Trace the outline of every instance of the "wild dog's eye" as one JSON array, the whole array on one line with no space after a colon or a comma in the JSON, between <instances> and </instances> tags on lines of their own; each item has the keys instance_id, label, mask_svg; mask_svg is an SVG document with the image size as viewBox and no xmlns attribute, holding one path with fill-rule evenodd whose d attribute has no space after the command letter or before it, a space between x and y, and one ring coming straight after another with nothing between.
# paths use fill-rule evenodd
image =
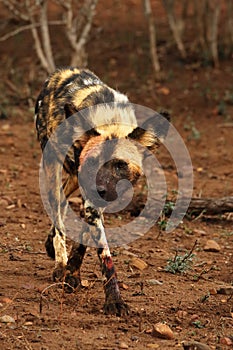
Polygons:
<instances>
[{"instance_id":1,"label":"wild dog's eye","mask_svg":"<svg viewBox=\"0 0 233 350\"><path fill-rule=\"evenodd\" d=\"M127 162L126 162L122 160L118 161L115 165L115 168L117 173L120 174L128 170L128 166Z\"/></svg>"}]
</instances>

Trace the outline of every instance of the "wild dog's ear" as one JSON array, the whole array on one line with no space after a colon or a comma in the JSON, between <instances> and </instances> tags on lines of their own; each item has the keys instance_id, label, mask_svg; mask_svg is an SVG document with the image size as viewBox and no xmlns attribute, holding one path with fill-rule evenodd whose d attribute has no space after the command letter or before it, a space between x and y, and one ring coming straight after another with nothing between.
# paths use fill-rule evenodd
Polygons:
<instances>
[{"instance_id":1,"label":"wild dog's ear","mask_svg":"<svg viewBox=\"0 0 233 350\"><path fill-rule=\"evenodd\" d=\"M81 143L83 147L87 141L92 137L100 135L93 127L89 122L87 116L86 114L85 116L85 111L80 111L75 107L73 103L66 103L64 107L65 114L66 118L67 119L79 112L79 114L77 114L77 118L76 118L70 122L73 128L73 135L74 141L79 141L77 142Z\"/></svg>"},{"instance_id":2,"label":"wild dog's ear","mask_svg":"<svg viewBox=\"0 0 233 350\"><path fill-rule=\"evenodd\" d=\"M153 149L154 147L159 145L159 141L163 141L167 135L169 127L170 116L168 112L164 111L161 111L160 114L158 113L151 117L143 123L141 127L137 127L127 136L130 138L134 140L139 142L141 145L150 149Z\"/></svg>"}]
</instances>

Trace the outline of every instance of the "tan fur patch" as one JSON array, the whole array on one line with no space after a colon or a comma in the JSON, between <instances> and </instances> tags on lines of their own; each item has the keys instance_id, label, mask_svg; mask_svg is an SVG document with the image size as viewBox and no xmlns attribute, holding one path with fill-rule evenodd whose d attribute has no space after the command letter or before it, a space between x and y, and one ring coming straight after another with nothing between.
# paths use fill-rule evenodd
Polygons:
<instances>
[{"instance_id":1,"label":"tan fur patch","mask_svg":"<svg viewBox=\"0 0 233 350\"><path fill-rule=\"evenodd\" d=\"M80 158L80 166L90 154L90 152L93 156L97 156L100 152L101 145L105 140L105 138L101 135L99 136L97 136L90 139L89 140L84 147L81 153Z\"/></svg>"},{"instance_id":2,"label":"tan fur patch","mask_svg":"<svg viewBox=\"0 0 233 350\"><path fill-rule=\"evenodd\" d=\"M91 94L99 91L102 89L102 85L96 85L92 86L89 86L80 90L76 91L72 99L72 101L75 107L79 109L82 108L82 104L85 99L86 98Z\"/></svg>"}]
</instances>

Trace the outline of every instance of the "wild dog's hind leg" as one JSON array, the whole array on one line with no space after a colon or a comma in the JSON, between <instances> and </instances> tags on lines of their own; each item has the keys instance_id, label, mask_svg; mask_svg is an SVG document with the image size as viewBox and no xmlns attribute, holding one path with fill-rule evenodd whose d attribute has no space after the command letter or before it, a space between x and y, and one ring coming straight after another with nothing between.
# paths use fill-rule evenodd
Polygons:
<instances>
[{"instance_id":1,"label":"wild dog's hind leg","mask_svg":"<svg viewBox=\"0 0 233 350\"><path fill-rule=\"evenodd\" d=\"M129 310L127 304L123 300L121 296L118 284L116 271L114 265L108 245L104 229L103 224L102 214L97 210L90 205L87 200L85 203L85 215L86 219L90 226L89 227L92 236L98 246L97 251L101 266L102 273L104 277L104 285L105 297L104 312L107 314L114 314L120 316L120 315L127 314Z\"/></svg>"}]
</instances>

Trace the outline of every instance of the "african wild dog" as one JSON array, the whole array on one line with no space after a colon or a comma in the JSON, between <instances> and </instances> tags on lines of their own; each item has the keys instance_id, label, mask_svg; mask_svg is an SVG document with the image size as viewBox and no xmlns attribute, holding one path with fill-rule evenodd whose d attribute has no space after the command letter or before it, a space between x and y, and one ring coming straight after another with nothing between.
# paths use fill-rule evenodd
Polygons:
<instances>
[{"instance_id":1,"label":"african wild dog","mask_svg":"<svg viewBox=\"0 0 233 350\"><path fill-rule=\"evenodd\" d=\"M100 113L94 109L86 117L78 116L79 137L72 141L73 145L67 154L63 166L64 170L68 175L62 187L67 199L79 186L83 196L85 221L89 224L88 229L98 243L97 251L104 277L105 303L104 308L105 312L119 315L127 312L128 308L120 294L115 270L103 227L103 204L98 205L98 200L94 200L89 194L94 181L92 169L102 162L96 177L96 189L100 197L107 201L112 201L117 197L116 184L121 179L126 179L134 184L142 172L143 153L142 148L151 148L158 145L158 135L156 128L156 118L151 118L138 128L134 111L126 96L112 89L106 85L95 75L89 70L74 68L57 69L45 83L36 103L35 114L37 131L42 150L44 150L48 140L60 124L75 113L89 107L104 104ZM66 209L61 196L61 176L58 169L61 165L59 158L52 157L45 165L46 175L55 188L53 201L54 223L45 244L48 255L55 260L55 269L53 273L53 280L64 280L75 289L80 283L80 269L87 247L83 244L74 242L68 258L65 241L66 237L63 221ZM104 161L106 155L103 151L103 143L106 139L112 141L109 151L111 155L111 160ZM164 134L159 136L165 136L169 128L165 128ZM164 116L169 119L165 112Z\"/></svg>"}]
</instances>

